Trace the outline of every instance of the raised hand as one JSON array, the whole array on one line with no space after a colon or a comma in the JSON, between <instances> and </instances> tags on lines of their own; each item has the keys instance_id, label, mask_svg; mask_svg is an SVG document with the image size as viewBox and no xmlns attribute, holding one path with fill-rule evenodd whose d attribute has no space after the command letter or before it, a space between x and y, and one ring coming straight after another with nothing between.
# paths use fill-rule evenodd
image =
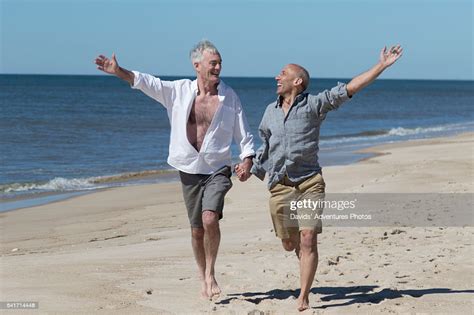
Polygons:
<instances>
[{"instance_id":1,"label":"raised hand","mask_svg":"<svg viewBox=\"0 0 474 315\"><path fill-rule=\"evenodd\" d=\"M119 66L114 53L113 52L111 59L110 59L103 55L99 55L95 60L95 64L97 65L97 69L98 69L109 74L117 75L118 72L120 67Z\"/></svg>"},{"instance_id":2,"label":"raised hand","mask_svg":"<svg viewBox=\"0 0 474 315\"><path fill-rule=\"evenodd\" d=\"M399 45L395 45L397 46L392 46L387 51L387 47L385 47L381 50L380 57L380 62L385 68L390 66L397 60L402 56L403 48Z\"/></svg>"}]
</instances>

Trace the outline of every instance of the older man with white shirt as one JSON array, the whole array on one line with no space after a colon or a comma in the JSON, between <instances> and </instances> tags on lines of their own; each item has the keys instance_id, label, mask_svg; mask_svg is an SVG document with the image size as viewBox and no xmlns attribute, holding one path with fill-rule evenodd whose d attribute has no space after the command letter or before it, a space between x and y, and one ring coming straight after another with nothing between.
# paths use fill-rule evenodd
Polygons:
<instances>
[{"instance_id":1,"label":"older man with white shirt","mask_svg":"<svg viewBox=\"0 0 474 315\"><path fill-rule=\"evenodd\" d=\"M220 241L219 220L222 216L225 195L231 187L231 144L233 138L240 147L240 151L239 178L243 182L249 177L254 153L253 142L240 101L235 92L220 79L222 60L217 48L210 41L201 41L193 49L190 56L198 79L193 81L186 79L174 81L165 81L148 74L127 70L119 66L114 53L110 59L102 55L98 56L95 61L99 70L112 74L128 82L135 89L139 89L147 95L159 102L166 108L171 127L168 163L180 172L184 198L191 226L192 238L192 245L202 283L201 296L208 298L218 296L221 291L216 281L214 268Z\"/></svg>"}]
</instances>

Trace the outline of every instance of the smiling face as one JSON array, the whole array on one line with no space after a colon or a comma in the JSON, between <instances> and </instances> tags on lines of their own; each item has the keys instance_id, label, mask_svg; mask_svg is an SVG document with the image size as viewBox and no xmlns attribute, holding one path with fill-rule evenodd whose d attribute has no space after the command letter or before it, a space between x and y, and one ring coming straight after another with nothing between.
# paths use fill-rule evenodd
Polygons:
<instances>
[{"instance_id":1,"label":"smiling face","mask_svg":"<svg viewBox=\"0 0 474 315\"><path fill-rule=\"evenodd\" d=\"M276 93L281 96L289 95L293 92L296 92L301 84L302 80L297 74L297 70L294 65L290 64L284 67L281 71L275 78L277 82L277 88Z\"/></svg>"},{"instance_id":2,"label":"smiling face","mask_svg":"<svg viewBox=\"0 0 474 315\"><path fill-rule=\"evenodd\" d=\"M205 50L202 55L201 61L193 63L198 76L203 83L208 84L218 84L220 79L219 77L222 66L222 60L220 55L215 53L210 52Z\"/></svg>"}]
</instances>

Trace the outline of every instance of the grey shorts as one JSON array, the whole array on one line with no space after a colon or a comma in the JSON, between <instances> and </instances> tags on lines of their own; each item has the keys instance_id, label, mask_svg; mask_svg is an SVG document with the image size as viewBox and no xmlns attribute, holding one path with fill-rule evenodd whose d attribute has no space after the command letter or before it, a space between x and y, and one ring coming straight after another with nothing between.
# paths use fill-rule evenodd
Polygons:
<instances>
[{"instance_id":1,"label":"grey shorts","mask_svg":"<svg viewBox=\"0 0 474 315\"><path fill-rule=\"evenodd\" d=\"M224 197L233 185L230 178L232 173L230 166L225 166L214 173L210 175L198 174L191 174L179 171L182 187L183 195L190 223L192 228L199 228L203 227L202 216L202 212L206 210L214 211L219 214L219 219L223 218Z\"/></svg>"}]
</instances>

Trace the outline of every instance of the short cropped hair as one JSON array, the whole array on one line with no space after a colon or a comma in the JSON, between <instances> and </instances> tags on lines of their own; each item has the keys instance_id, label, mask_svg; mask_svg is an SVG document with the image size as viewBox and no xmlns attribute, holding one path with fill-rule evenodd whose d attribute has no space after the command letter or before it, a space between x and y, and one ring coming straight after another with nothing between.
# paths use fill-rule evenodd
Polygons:
<instances>
[{"instance_id":1,"label":"short cropped hair","mask_svg":"<svg viewBox=\"0 0 474 315\"><path fill-rule=\"evenodd\" d=\"M216 47L215 48L214 44L207 40L202 40L196 44L190 52L190 58L193 63L195 62L199 62L202 60L204 51L207 51L213 54L220 54Z\"/></svg>"},{"instance_id":2,"label":"short cropped hair","mask_svg":"<svg viewBox=\"0 0 474 315\"><path fill-rule=\"evenodd\" d=\"M309 85L310 77L308 71L303 67L297 64L289 64L294 72L296 78L301 78L302 80L302 85L301 83L302 90L299 92L301 92L305 91L308 87Z\"/></svg>"},{"instance_id":3,"label":"short cropped hair","mask_svg":"<svg viewBox=\"0 0 474 315\"><path fill-rule=\"evenodd\" d=\"M298 65L298 67L297 76L302 79L302 86L303 90L301 91L305 91L308 88L310 79L309 72L303 67Z\"/></svg>"}]
</instances>

